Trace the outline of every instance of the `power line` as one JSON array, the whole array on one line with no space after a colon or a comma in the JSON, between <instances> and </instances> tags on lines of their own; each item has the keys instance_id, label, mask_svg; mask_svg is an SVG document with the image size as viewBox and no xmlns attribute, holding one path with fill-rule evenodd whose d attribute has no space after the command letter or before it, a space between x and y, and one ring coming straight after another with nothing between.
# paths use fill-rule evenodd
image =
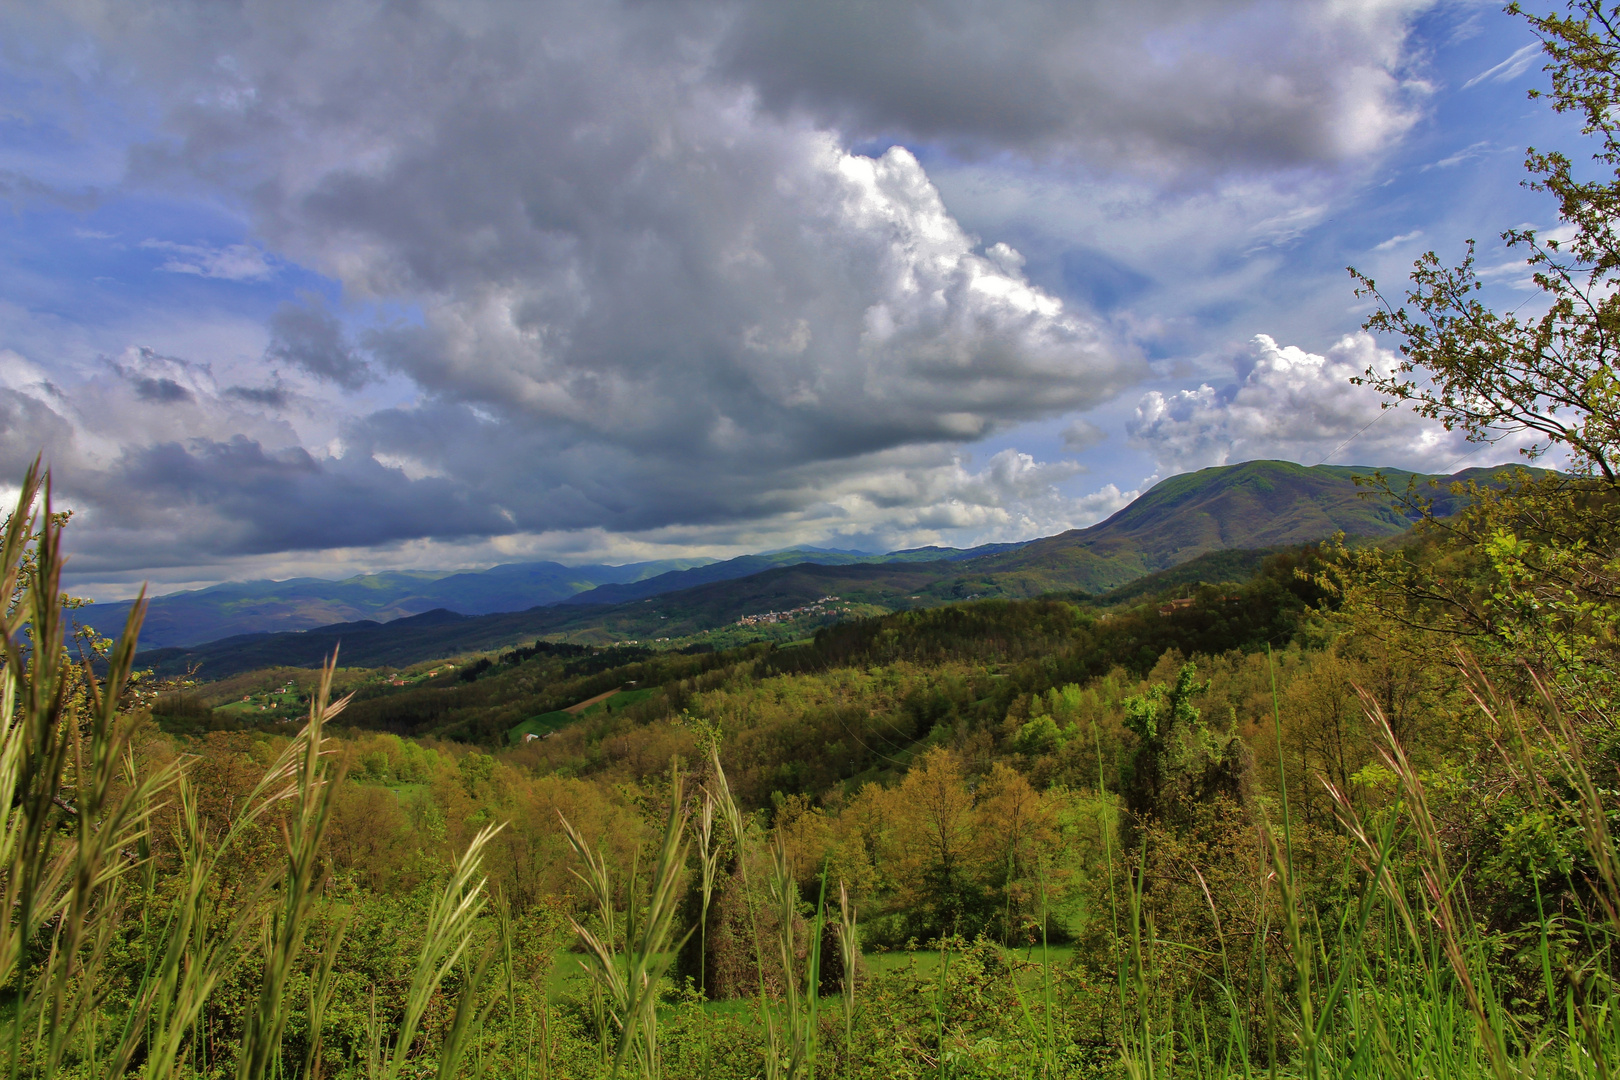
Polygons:
<instances>
[{"instance_id":1,"label":"power line","mask_svg":"<svg viewBox=\"0 0 1620 1080\"><path fill-rule=\"evenodd\" d=\"M1382 407L1376 416L1365 424L1353 434L1342 442L1327 455L1316 464L1321 465L1326 463L1383 417L1390 409Z\"/></svg>"},{"instance_id":2,"label":"power line","mask_svg":"<svg viewBox=\"0 0 1620 1080\"><path fill-rule=\"evenodd\" d=\"M1487 446L1495 445L1494 442L1488 441L1480 443L1473 449L1453 461L1442 469L1442 474L1449 474L1454 468L1458 464L1482 450Z\"/></svg>"}]
</instances>

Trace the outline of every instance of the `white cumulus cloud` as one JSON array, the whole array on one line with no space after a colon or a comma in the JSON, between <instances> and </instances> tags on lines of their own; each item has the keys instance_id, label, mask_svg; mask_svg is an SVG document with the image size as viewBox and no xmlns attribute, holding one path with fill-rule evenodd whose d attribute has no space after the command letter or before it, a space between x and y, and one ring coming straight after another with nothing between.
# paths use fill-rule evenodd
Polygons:
<instances>
[{"instance_id":1,"label":"white cumulus cloud","mask_svg":"<svg viewBox=\"0 0 1620 1080\"><path fill-rule=\"evenodd\" d=\"M1127 429L1132 443L1153 453L1162 475L1259 458L1285 459L1311 465L1320 463L1384 465L1421 470L1442 470L1474 450L1462 436L1401 407L1382 409L1382 397L1370 387L1353 385L1350 380L1369 370L1391 371L1397 358L1364 333L1342 337L1323 355L1279 344L1266 334L1256 336L1234 382L1218 387L1208 384L1168 394L1152 390L1141 398Z\"/></svg>"}]
</instances>

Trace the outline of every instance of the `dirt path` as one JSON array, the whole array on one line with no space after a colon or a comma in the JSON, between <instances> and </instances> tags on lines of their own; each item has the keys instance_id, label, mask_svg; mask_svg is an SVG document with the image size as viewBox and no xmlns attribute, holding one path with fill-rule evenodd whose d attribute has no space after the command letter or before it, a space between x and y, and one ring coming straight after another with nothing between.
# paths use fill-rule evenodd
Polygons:
<instances>
[{"instance_id":1,"label":"dirt path","mask_svg":"<svg viewBox=\"0 0 1620 1080\"><path fill-rule=\"evenodd\" d=\"M578 714L587 708L604 700L620 692L623 687L610 690L566 708L562 711L572 714Z\"/></svg>"}]
</instances>

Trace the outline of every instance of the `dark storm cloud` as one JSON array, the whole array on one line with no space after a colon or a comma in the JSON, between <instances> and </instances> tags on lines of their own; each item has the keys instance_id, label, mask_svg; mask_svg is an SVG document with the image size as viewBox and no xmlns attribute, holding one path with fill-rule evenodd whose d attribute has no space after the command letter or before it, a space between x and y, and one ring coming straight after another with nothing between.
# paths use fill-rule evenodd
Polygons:
<instances>
[{"instance_id":1,"label":"dark storm cloud","mask_svg":"<svg viewBox=\"0 0 1620 1080\"><path fill-rule=\"evenodd\" d=\"M107 365L119 377L127 382L137 401L160 406L186 405L196 402L195 385L199 376L207 378L207 367L192 364L185 360L161 354L150 348L141 347L133 350L121 360L106 360ZM59 392L50 396L61 399Z\"/></svg>"},{"instance_id":2,"label":"dark storm cloud","mask_svg":"<svg viewBox=\"0 0 1620 1080\"><path fill-rule=\"evenodd\" d=\"M517 19L501 39L424 19L410 45L456 70L459 81L427 82L344 103L345 116L379 146L376 165L255 186L267 222L363 293L415 296L422 317L367 333L363 344L379 365L407 376L438 403L481 409L499 422L480 430L478 462L416 429L431 408L411 410L411 430L385 447L396 459L482 485L557 486L569 526L690 521L716 505L708 490L725 490L730 514L754 513L740 492L766 498L783 471L854 459L905 445L976 438L1013 422L1104 399L1136 378L1140 367L1096 322L1028 285L1010 248L984 250L954 222L914 157L898 149L877 160L847 155L827 133L755 115L736 90L691 83L668 60L603 76L601 50L640 55L619 27L569 21L566 8L539 44L523 47L532 24ZM256 140L288 119L284 111L260 124L250 111L239 128L215 124L206 135ZM390 38L369 49L341 48L332 66L389 65ZM327 65L310 64L301 99L325 82L347 85ZM256 59L260 101L285 65ZM331 322L322 320L324 355L350 356ZM248 157L231 141L192 153ZM542 457L526 449L538 434L550 447Z\"/></svg>"},{"instance_id":3,"label":"dark storm cloud","mask_svg":"<svg viewBox=\"0 0 1620 1080\"><path fill-rule=\"evenodd\" d=\"M723 69L754 84L772 109L804 109L822 120L876 136L902 136L1058 152L1104 148L1146 161L1240 169L1326 163L1375 147L1405 122L1398 44L1403 20L1427 3L1252 3L1206 0L882 0L859 3L787 4L759 0L738 5L718 50Z\"/></svg>"},{"instance_id":4,"label":"dark storm cloud","mask_svg":"<svg viewBox=\"0 0 1620 1080\"><path fill-rule=\"evenodd\" d=\"M226 556L387 544L426 537L495 536L514 530L514 518L488 496L461 482L434 476L413 477L360 451L318 456L298 446L269 447L245 434L160 440L129 446L110 459L99 452L105 436L167 415L178 406L193 411L192 428L223 428L252 421L229 405L235 399L282 393L278 389L233 387L217 397L200 389L175 402L143 394L142 378L133 377L110 384L106 398L83 393L72 410L51 403L39 385L22 389L0 386L0 475L17 477L40 451L56 473L58 501L84 513L74 532L76 570L80 573L137 566L175 566ZM149 353L130 358L132 363L184 363ZM287 437L284 428L259 423L264 432Z\"/></svg>"},{"instance_id":5,"label":"dark storm cloud","mask_svg":"<svg viewBox=\"0 0 1620 1080\"><path fill-rule=\"evenodd\" d=\"M43 449L51 459L50 450L71 446L74 435L72 424L49 405L30 394L9 388L0 388L0 469L8 480L21 477L25 469Z\"/></svg>"},{"instance_id":6,"label":"dark storm cloud","mask_svg":"<svg viewBox=\"0 0 1620 1080\"><path fill-rule=\"evenodd\" d=\"M318 378L324 379L350 390L360 389L372 376L369 365L350 345L339 321L314 300L307 299L302 304L285 303L270 318L271 343L266 352L267 360L288 362Z\"/></svg>"},{"instance_id":7,"label":"dark storm cloud","mask_svg":"<svg viewBox=\"0 0 1620 1080\"><path fill-rule=\"evenodd\" d=\"M425 536L453 537L511 532L512 522L485 498L470 494L464 485L433 477L413 480L364 456L320 460L299 448L271 451L240 435L227 441L194 440L156 444L128 454L102 472L74 471L73 493L109 520L91 538L82 539L76 556L80 572L127 565L133 554L147 565L176 565L207 557L385 544ZM154 541L169 528L169 545Z\"/></svg>"},{"instance_id":8,"label":"dark storm cloud","mask_svg":"<svg viewBox=\"0 0 1620 1080\"><path fill-rule=\"evenodd\" d=\"M248 403L274 409L284 407L290 398L285 390L274 386L262 387L238 386L230 386L224 391L224 395Z\"/></svg>"},{"instance_id":9,"label":"dark storm cloud","mask_svg":"<svg viewBox=\"0 0 1620 1080\"><path fill-rule=\"evenodd\" d=\"M152 378L135 376L130 379L137 397L144 401L166 404L194 401L194 396L190 391L170 378Z\"/></svg>"},{"instance_id":10,"label":"dark storm cloud","mask_svg":"<svg viewBox=\"0 0 1620 1080\"><path fill-rule=\"evenodd\" d=\"M969 474L947 449L1033 419L1096 406L1139 380L1146 368L1110 325L1031 284L1014 249L961 228L913 153L852 154L850 136L875 133L1205 173L1327 163L1378 148L1409 119L1399 86L1403 17L1416 2L1154 0L1140 5L1062 2L862 4L518 2L379 5L366 0L246 0L233 4L91 1L72 10L102 69L127 74L161 129L129 152L132 180L150 189L208 190L247 210L257 250L337 279L349 299L398 313L353 336L315 299L281 305L269 319L264 361L350 391L405 385L407 402L383 410L333 393L342 421L312 437L251 406L283 407L280 387L212 389L205 370L147 357L130 378L143 412L120 428L116 464L86 464L85 497L144 525L105 524L99 559L150 559L166 535L178 551L244 553L559 529L635 530L874 507L920 520L991 521L993 498L1024 498L1058 474L1014 454L989 474ZM179 433L157 406L193 417Z\"/></svg>"}]
</instances>

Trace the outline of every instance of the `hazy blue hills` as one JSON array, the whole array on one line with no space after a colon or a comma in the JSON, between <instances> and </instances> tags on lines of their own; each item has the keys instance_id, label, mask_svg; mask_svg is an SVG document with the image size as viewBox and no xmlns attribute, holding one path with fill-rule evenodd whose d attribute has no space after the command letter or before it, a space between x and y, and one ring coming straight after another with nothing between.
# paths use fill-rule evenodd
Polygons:
<instances>
[{"instance_id":1,"label":"hazy blue hills","mask_svg":"<svg viewBox=\"0 0 1620 1080\"><path fill-rule=\"evenodd\" d=\"M141 636L143 648L195 645L242 634L301 630L357 621L387 622L442 608L469 615L521 610L552 603L605 584L627 582L693 567L709 559L648 561L620 566L593 565L568 567L551 561L507 564L480 571L400 571L363 575L341 580L310 578L232 583L156 597L150 603ZM114 637L127 619L130 602L95 604L82 613L80 620Z\"/></svg>"},{"instance_id":2,"label":"hazy blue hills","mask_svg":"<svg viewBox=\"0 0 1620 1080\"><path fill-rule=\"evenodd\" d=\"M386 623L441 609L465 616L524 610L557 603L618 604L709 583L745 577L770 569L806 563L841 565L871 562L961 559L1018 545L989 545L976 549L928 548L883 555L808 546L720 561L704 559L664 560L616 566L596 565L568 567L554 562L509 563L481 571L446 572L418 571L385 572L338 580L312 578L231 583L153 598L140 639L144 649L197 645L246 634L300 631L339 624ZM81 620L114 637L127 618L130 602L95 604Z\"/></svg>"},{"instance_id":3,"label":"hazy blue hills","mask_svg":"<svg viewBox=\"0 0 1620 1080\"><path fill-rule=\"evenodd\" d=\"M1411 526L1412 515L1390 499L1352 481L1375 470L1361 467L1316 466L1260 461L1203 470L1167 479L1099 525L1017 545L993 545L979 553L936 548L880 556L798 549L647 576L636 582L609 582L530 610L478 615L439 609L387 622L355 621L294 633L260 634L218 640L202 647L143 654L144 661L172 671L200 662L209 678L273 664L315 665L341 639L346 664L399 664L508 645L542 636L597 643L684 637L735 625L742 616L802 607L830 594L862 610L891 610L994 597L1026 597L1058 592L1100 595L1186 563L1192 573L1239 573L1260 556L1221 557L1218 553L1270 549L1318 540L1340 531L1364 539L1394 536ZM1417 479L1442 513L1451 509L1447 484L1430 488L1426 478L1384 469L1395 488ZM1488 479L1495 470L1472 470L1444 480ZM659 581L658 588L687 583L647 597L635 594ZM593 592L598 601L579 603Z\"/></svg>"}]
</instances>

